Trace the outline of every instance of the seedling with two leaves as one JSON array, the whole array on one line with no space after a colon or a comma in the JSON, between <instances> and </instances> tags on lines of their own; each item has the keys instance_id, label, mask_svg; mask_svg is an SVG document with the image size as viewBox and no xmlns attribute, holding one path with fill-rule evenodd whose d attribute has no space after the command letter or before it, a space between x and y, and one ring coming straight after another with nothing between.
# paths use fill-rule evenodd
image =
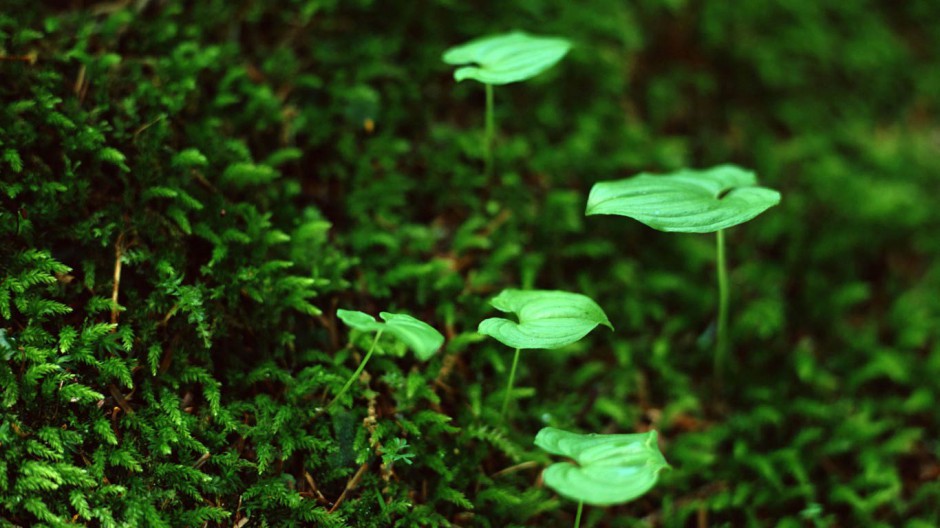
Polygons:
<instances>
[{"instance_id":1,"label":"seedling with two leaves","mask_svg":"<svg viewBox=\"0 0 940 528\"><path fill-rule=\"evenodd\" d=\"M656 431L639 434L578 434L547 426L536 435L535 445L552 454L566 457L572 460L553 464L543 471L543 480L547 486L566 498L579 501L574 526L578 528L584 504L606 506L628 502L644 494L654 486L661 471L669 466L658 447L658 439Z\"/></svg>"},{"instance_id":2,"label":"seedling with two leaves","mask_svg":"<svg viewBox=\"0 0 940 528\"><path fill-rule=\"evenodd\" d=\"M495 120L493 107L494 91L493 86L525 81L545 71L563 58L571 48L571 43L564 39L552 37L539 37L520 32L513 32L506 34L483 37L449 49L443 55L443 61L448 64L459 66L454 73L455 80L459 82L465 79L472 79L484 84L486 91L486 105L484 145L485 174L488 180L493 170L493 144L495 133Z\"/></svg>"},{"instance_id":3,"label":"seedling with two leaves","mask_svg":"<svg viewBox=\"0 0 940 528\"><path fill-rule=\"evenodd\" d=\"M723 165L705 170L683 170L667 175L640 174L632 178L595 184L589 196L585 215L617 215L631 217L659 231L698 233L717 232L717 276L719 291L719 312L714 365L716 377L720 377L727 361L728 347L728 317L729 289L725 247L725 229L748 221L780 202L780 192L759 186L754 173L732 165Z\"/></svg>"},{"instance_id":4,"label":"seedling with two leaves","mask_svg":"<svg viewBox=\"0 0 940 528\"><path fill-rule=\"evenodd\" d=\"M502 318L489 318L479 323L478 332L490 336L515 350L514 356L501 409L501 416L504 420L511 400L513 385L521 349L556 349L577 342L600 324L614 330L604 311L590 298L581 294L559 291L532 290L528 291L508 289L504 291L492 300L491 304L500 311L517 314L518 322Z\"/></svg>"},{"instance_id":5,"label":"seedling with two leaves","mask_svg":"<svg viewBox=\"0 0 940 528\"><path fill-rule=\"evenodd\" d=\"M417 358L422 361L426 361L440 348L444 341L444 337L439 332L429 325L409 315L381 312L380 317L385 322L379 322L371 315L358 311L341 310L337 310L337 315L348 327L364 332L374 332L375 336L367 353L360 363L357 369L341 389L323 410L327 410L339 400L359 377L375 351L383 333L395 336L414 352Z\"/></svg>"}]
</instances>

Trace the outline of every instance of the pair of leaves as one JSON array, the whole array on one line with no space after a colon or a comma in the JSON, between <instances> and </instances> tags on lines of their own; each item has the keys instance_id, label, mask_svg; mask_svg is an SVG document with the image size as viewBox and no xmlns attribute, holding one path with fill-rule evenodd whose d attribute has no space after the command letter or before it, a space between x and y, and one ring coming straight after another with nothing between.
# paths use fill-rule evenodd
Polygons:
<instances>
[{"instance_id":1,"label":"pair of leaves","mask_svg":"<svg viewBox=\"0 0 940 528\"><path fill-rule=\"evenodd\" d=\"M750 220L780 202L780 192L758 186L754 173L732 165L723 165L705 170L683 170L667 175L642 174L624 180L597 183L591 190L585 215L619 215L633 218L655 229L663 231L702 233L718 231Z\"/></svg>"},{"instance_id":2,"label":"pair of leaves","mask_svg":"<svg viewBox=\"0 0 940 528\"><path fill-rule=\"evenodd\" d=\"M403 342L414 352L418 359L424 361L428 359L440 348L444 341L444 337L439 332L429 325L409 315L381 312L380 317L385 322L379 322L372 316L363 312L339 309L336 315L349 327L366 332L381 332L395 336Z\"/></svg>"},{"instance_id":3,"label":"pair of leaves","mask_svg":"<svg viewBox=\"0 0 940 528\"><path fill-rule=\"evenodd\" d=\"M509 347L523 349L556 349L578 341L599 325L604 325L614 330L606 315L599 305L587 296L569 292L536 290L526 291L509 289L504 291L492 300L491 304L500 311L518 314L519 322L498 318L489 318L480 323L478 330L481 334L491 336Z\"/></svg>"},{"instance_id":4,"label":"pair of leaves","mask_svg":"<svg viewBox=\"0 0 940 528\"><path fill-rule=\"evenodd\" d=\"M571 43L564 39L552 37L535 37L522 32L512 32L507 34L483 37L449 49L443 55L444 62L454 65L466 65L457 69L454 74L455 80L473 79L485 84L500 85L527 80L545 71L563 58L571 47Z\"/></svg>"},{"instance_id":5,"label":"pair of leaves","mask_svg":"<svg viewBox=\"0 0 940 528\"><path fill-rule=\"evenodd\" d=\"M544 483L564 497L598 506L606 506L630 501L644 494L654 486L661 471L669 466L659 449L656 430L641 434L577 434L550 427L540 430L536 437L535 444L549 453L570 458L576 462L561 462L550 465L543 473Z\"/></svg>"}]
</instances>

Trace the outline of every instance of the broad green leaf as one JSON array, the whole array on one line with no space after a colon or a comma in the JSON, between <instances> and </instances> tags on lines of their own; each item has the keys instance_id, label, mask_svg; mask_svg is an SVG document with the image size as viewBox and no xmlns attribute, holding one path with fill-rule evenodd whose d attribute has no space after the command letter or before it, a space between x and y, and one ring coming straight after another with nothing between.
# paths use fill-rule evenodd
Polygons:
<instances>
[{"instance_id":1,"label":"broad green leaf","mask_svg":"<svg viewBox=\"0 0 940 528\"><path fill-rule=\"evenodd\" d=\"M339 309L336 315L348 326L364 332L382 332L396 337L406 344L416 355L422 361L430 358L443 345L444 337L439 332L429 325L409 315L381 312L380 316L385 322L378 322L371 316L362 312Z\"/></svg>"},{"instance_id":2,"label":"broad green leaf","mask_svg":"<svg viewBox=\"0 0 940 528\"><path fill-rule=\"evenodd\" d=\"M632 500L644 494L655 485L661 470L669 466L659 449L656 430L641 434L577 434L549 427L541 430L536 436L535 444L549 453L573 459L577 463L563 462L552 464L542 473L545 484L563 496L578 501L600 506L618 504Z\"/></svg>"},{"instance_id":3,"label":"broad green leaf","mask_svg":"<svg viewBox=\"0 0 940 528\"><path fill-rule=\"evenodd\" d=\"M473 79L485 84L499 85L527 80L541 73L551 67L567 54L571 46L570 42L564 39L552 37L537 37L521 32L512 32L507 34L483 37L449 49L443 55L444 62L454 65L466 65L457 69L454 74L455 80Z\"/></svg>"},{"instance_id":4,"label":"broad green leaf","mask_svg":"<svg viewBox=\"0 0 940 528\"><path fill-rule=\"evenodd\" d=\"M376 321L374 317L363 312L339 309L336 316L343 321L348 326L355 329L366 332L375 332L383 329L384 325Z\"/></svg>"},{"instance_id":5,"label":"broad green leaf","mask_svg":"<svg viewBox=\"0 0 940 528\"><path fill-rule=\"evenodd\" d=\"M526 291L509 289L504 291L492 300L491 304L500 311L514 313L518 316L519 322L498 318L490 318L481 322L478 329L479 333L491 336L509 347L525 349L553 349L562 347L580 340L598 325L604 325L614 330L603 310L590 298L581 294L559 291L544 291L536 290Z\"/></svg>"},{"instance_id":6,"label":"broad green leaf","mask_svg":"<svg viewBox=\"0 0 940 528\"><path fill-rule=\"evenodd\" d=\"M705 170L686 169L667 175L641 174L628 179L594 184L589 196L585 215L619 215L633 218L655 229L663 231L702 233L716 231L746 222L780 202L780 195L777 191L758 186L754 173L732 165L723 165Z\"/></svg>"},{"instance_id":7,"label":"broad green leaf","mask_svg":"<svg viewBox=\"0 0 940 528\"><path fill-rule=\"evenodd\" d=\"M408 347L412 349L420 360L427 360L441 347L444 341L443 335L429 325L409 315L403 314L394 314L381 311L380 316L386 323L386 332L391 333L403 341Z\"/></svg>"}]
</instances>

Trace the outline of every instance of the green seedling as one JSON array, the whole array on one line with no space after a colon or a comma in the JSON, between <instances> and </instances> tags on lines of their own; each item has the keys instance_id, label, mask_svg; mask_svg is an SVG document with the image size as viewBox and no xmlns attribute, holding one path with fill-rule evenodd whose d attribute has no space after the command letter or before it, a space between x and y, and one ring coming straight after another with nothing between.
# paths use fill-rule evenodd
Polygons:
<instances>
[{"instance_id":1,"label":"green seedling","mask_svg":"<svg viewBox=\"0 0 940 528\"><path fill-rule=\"evenodd\" d=\"M573 460L551 464L543 473L543 480L547 486L566 498L578 501L578 508L574 524L575 528L579 527L584 504L607 506L627 502L643 495L654 486L661 471L669 466L659 449L656 430L641 434L577 434L555 428L550 427L540 430L535 439L535 445L552 454L566 457Z\"/></svg>"},{"instance_id":2,"label":"green seedling","mask_svg":"<svg viewBox=\"0 0 940 528\"><path fill-rule=\"evenodd\" d=\"M443 61L448 64L459 66L454 73L455 80L473 79L484 84L486 88L486 126L484 138L485 173L487 178L491 177L493 164L493 142L495 134L495 120L493 108L494 91L493 86L523 81L540 74L562 59L570 49L571 43L564 39L552 37L539 37L520 32L512 32L507 34L483 37L449 49L443 55Z\"/></svg>"},{"instance_id":3,"label":"green seedling","mask_svg":"<svg viewBox=\"0 0 940 528\"><path fill-rule=\"evenodd\" d=\"M440 348L444 341L444 337L439 332L429 325L409 315L381 312L380 317L385 322L379 322L372 316L362 312L339 309L336 316L349 327L364 332L374 332L375 336L367 353L360 363L357 369L342 388L324 409L328 409L341 398L361 374L377 347L380 337L385 333L395 336L414 352L417 358L422 361L429 359Z\"/></svg>"},{"instance_id":4,"label":"green seedling","mask_svg":"<svg viewBox=\"0 0 940 528\"><path fill-rule=\"evenodd\" d=\"M631 217L659 231L698 233L716 232L717 260L717 276L719 292L719 314L714 364L716 375L720 375L726 361L728 346L728 315L729 291L724 232L727 228L746 222L780 202L780 193L774 190L757 186L756 174L733 165L723 165L701 171L685 169L666 175L641 174L624 180L597 183L590 191L585 215L617 215Z\"/></svg>"},{"instance_id":5,"label":"green seedling","mask_svg":"<svg viewBox=\"0 0 940 528\"><path fill-rule=\"evenodd\" d=\"M505 419L510 400L521 349L556 349L577 342L600 324L614 329L603 310L590 298L581 294L558 291L526 291L509 289L502 292L490 302L497 310L518 315L519 322L501 318L489 318L479 323L478 332L492 337L507 346L514 348L515 352L501 409L501 418Z\"/></svg>"}]
</instances>

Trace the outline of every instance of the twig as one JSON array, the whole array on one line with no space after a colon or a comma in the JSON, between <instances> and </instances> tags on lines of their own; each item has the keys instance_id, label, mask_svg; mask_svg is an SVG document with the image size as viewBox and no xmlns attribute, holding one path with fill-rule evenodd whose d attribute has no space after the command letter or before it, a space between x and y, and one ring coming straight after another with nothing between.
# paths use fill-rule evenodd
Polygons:
<instances>
[{"instance_id":1,"label":"twig","mask_svg":"<svg viewBox=\"0 0 940 528\"><path fill-rule=\"evenodd\" d=\"M233 525L233 528L240 528L245 525L248 521L249 517L240 517L240 511L242 503L242 498L240 495L239 497L237 505L234 516L236 521Z\"/></svg>"},{"instance_id":2,"label":"twig","mask_svg":"<svg viewBox=\"0 0 940 528\"><path fill-rule=\"evenodd\" d=\"M120 391L117 386L112 383L109 386L109 391L111 395L126 414L131 415L135 413L133 409Z\"/></svg>"},{"instance_id":3,"label":"twig","mask_svg":"<svg viewBox=\"0 0 940 528\"><path fill-rule=\"evenodd\" d=\"M339 349L339 337L335 318L332 316L327 316L326 314L322 314L319 318L320 321L328 331L331 346L334 351ZM333 300L331 314L335 314L337 302Z\"/></svg>"},{"instance_id":4,"label":"twig","mask_svg":"<svg viewBox=\"0 0 940 528\"><path fill-rule=\"evenodd\" d=\"M439 386L449 391L450 388L446 385L445 381L451 374L457 362L457 352L446 354L442 361L440 370L433 383L435 386Z\"/></svg>"},{"instance_id":5,"label":"twig","mask_svg":"<svg viewBox=\"0 0 940 528\"><path fill-rule=\"evenodd\" d=\"M141 133L155 124L167 118L166 114L161 114L155 119L141 126L136 129L132 136L134 143L137 139Z\"/></svg>"},{"instance_id":6,"label":"twig","mask_svg":"<svg viewBox=\"0 0 940 528\"><path fill-rule=\"evenodd\" d=\"M211 453L207 452L206 451L193 465L193 467L198 469L200 467L207 461L208 461L211 456Z\"/></svg>"},{"instance_id":7,"label":"twig","mask_svg":"<svg viewBox=\"0 0 940 528\"><path fill-rule=\"evenodd\" d=\"M503 469L492 474L491 477L497 477L502 475L509 474L514 472L539 466L539 462L535 461L527 461Z\"/></svg>"},{"instance_id":8,"label":"twig","mask_svg":"<svg viewBox=\"0 0 940 528\"><path fill-rule=\"evenodd\" d=\"M168 371L172 362L174 354L174 349L171 347L169 347L164 354L161 360L158 371L161 375L162 374Z\"/></svg>"},{"instance_id":9,"label":"twig","mask_svg":"<svg viewBox=\"0 0 940 528\"><path fill-rule=\"evenodd\" d=\"M96 4L90 7L91 13L96 16L103 15L108 15L126 8L130 5L131 1L129 0L120 0L112 2L104 2Z\"/></svg>"},{"instance_id":10,"label":"twig","mask_svg":"<svg viewBox=\"0 0 940 528\"><path fill-rule=\"evenodd\" d=\"M512 214L511 210L507 209L503 209L479 232L480 236L488 238L492 234L507 221L509 220Z\"/></svg>"},{"instance_id":11,"label":"twig","mask_svg":"<svg viewBox=\"0 0 940 528\"><path fill-rule=\"evenodd\" d=\"M380 458L383 456L383 446L377 437L378 416L377 407L377 396L373 394L368 399L367 415L363 420L363 425L369 435L369 444L376 456ZM383 480L387 483L390 479L392 475L392 469L383 462L380 465L380 473Z\"/></svg>"},{"instance_id":12,"label":"twig","mask_svg":"<svg viewBox=\"0 0 940 528\"><path fill-rule=\"evenodd\" d=\"M25 55L0 55L0 61L12 61L27 62L31 65L36 63L38 57L35 52L31 52Z\"/></svg>"},{"instance_id":13,"label":"twig","mask_svg":"<svg viewBox=\"0 0 940 528\"><path fill-rule=\"evenodd\" d=\"M176 314L179 309L179 303L175 303L165 315L161 321L158 326L163 327L167 325L169 320Z\"/></svg>"},{"instance_id":14,"label":"twig","mask_svg":"<svg viewBox=\"0 0 940 528\"><path fill-rule=\"evenodd\" d=\"M124 250L123 246L124 234L120 233L115 245L115 252L116 256L114 270L114 277L112 294L111 321L112 324L117 324L119 312L118 307L118 300L120 284L123 252Z\"/></svg>"},{"instance_id":15,"label":"twig","mask_svg":"<svg viewBox=\"0 0 940 528\"><path fill-rule=\"evenodd\" d=\"M348 493L356 488L359 482L370 464L366 462L361 465L353 477L348 481L344 490L333 506L328 512L330 514L334 513L345 499Z\"/></svg>"},{"instance_id":16,"label":"twig","mask_svg":"<svg viewBox=\"0 0 940 528\"><path fill-rule=\"evenodd\" d=\"M311 490L316 497L318 502L322 504L328 504L329 502L319 489L312 476L308 472L304 471L304 477Z\"/></svg>"},{"instance_id":17,"label":"twig","mask_svg":"<svg viewBox=\"0 0 940 528\"><path fill-rule=\"evenodd\" d=\"M77 77L75 82L73 86L73 90L76 96L78 96L81 94L82 86L84 85L86 68L84 65L81 65L79 69Z\"/></svg>"},{"instance_id":18,"label":"twig","mask_svg":"<svg viewBox=\"0 0 940 528\"><path fill-rule=\"evenodd\" d=\"M192 177L199 183L207 189L215 194L221 195L224 194L203 175L198 171L194 169L191 172Z\"/></svg>"}]
</instances>

